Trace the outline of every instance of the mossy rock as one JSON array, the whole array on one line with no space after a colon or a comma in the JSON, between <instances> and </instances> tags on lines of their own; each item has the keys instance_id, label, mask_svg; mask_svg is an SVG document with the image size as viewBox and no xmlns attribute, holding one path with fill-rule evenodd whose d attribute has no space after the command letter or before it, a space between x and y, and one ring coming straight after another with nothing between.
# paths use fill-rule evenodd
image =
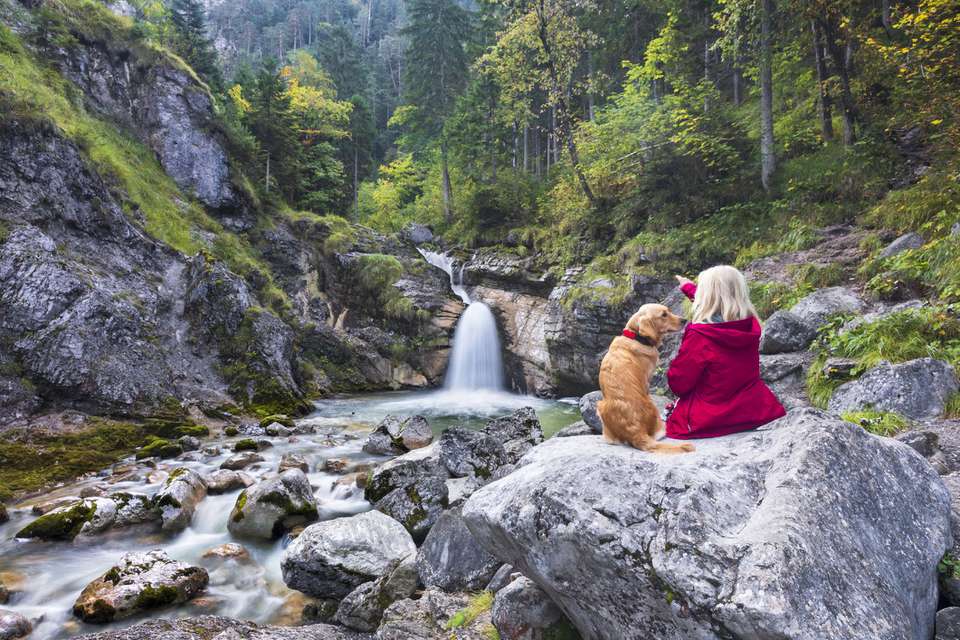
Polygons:
<instances>
[{"instance_id":1,"label":"mossy rock","mask_svg":"<svg viewBox=\"0 0 960 640\"><path fill-rule=\"evenodd\" d=\"M54 511L39 517L16 534L16 538L36 538L46 540L58 540L69 541L74 539L80 532L84 525L92 520L96 512L96 505L91 502L83 501L69 508Z\"/></svg>"},{"instance_id":2,"label":"mossy rock","mask_svg":"<svg viewBox=\"0 0 960 640\"><path fill-rule=\"evenodd\" d=\"M259 426L264 429L275 422L289 428L294 428L295 426L294 420L285 414L274 414L267 416L260 421Z\"/></svg>"},{"instance_id":3,"label":"mossy rock","mask_svg":"<svg viewBox=\"0 0 960 640\"><path fill-rule=\"evenodd\" d=\"M179 437L188 436L200 438L207 437L210 435L210 431L208 427L196 424L190 424L186 425L182 425L176 429L176 433Z\"/></svg>"},{"instance_id":4,"label":"mossy rock","mask_svg":"<svg viewBox=\"0 0 960 640\"><path fill-rule=\"evenodd\" d=\"M251 451L257 451L259 448L258 444L254 439L246 438L248 439L243 439L235 443L234 448L234 452Z\"/></svg>"},{"instance_id":5,"label":"mossy rock","mask_svg":"<svg viewBox=\"0 0 960 640\"><path fill-rule=\"evenodd\" d=\"M233 437L239 434L238 428L234 426L227 426L224 430L224 434L228 437Z\"/></svg>"},{"instance_id":6,"label":"mossy rock","mask_svg":"<svg viewBox=\"0 0 960 640\"><path fill-rule=\"evenodd\" d=\"M140 460L151 457L165 458L173 458L183 453L182 447L179 443L170 441L162 438L154 438L146 445L136 452L136 459Z\"/></svg>"}]
</instances>

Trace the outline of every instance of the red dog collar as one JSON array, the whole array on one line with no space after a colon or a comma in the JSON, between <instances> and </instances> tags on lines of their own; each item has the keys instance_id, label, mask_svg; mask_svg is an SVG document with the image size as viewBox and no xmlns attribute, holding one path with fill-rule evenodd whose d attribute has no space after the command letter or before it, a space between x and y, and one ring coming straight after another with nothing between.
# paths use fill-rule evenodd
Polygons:
<instances>
[{"instance_id":1,"label":"red dog collar","mask_svg":"<svg viewBox=\"0 0 960 640\"><path fill-rule=\"evenodd\" d=\"M654 347L656 346L655 342L648 337L643 335L638 334L630 329L625 329L621 332L623 336L636 341L640 343L649 346Z\"/></svg>"}]
</instances>

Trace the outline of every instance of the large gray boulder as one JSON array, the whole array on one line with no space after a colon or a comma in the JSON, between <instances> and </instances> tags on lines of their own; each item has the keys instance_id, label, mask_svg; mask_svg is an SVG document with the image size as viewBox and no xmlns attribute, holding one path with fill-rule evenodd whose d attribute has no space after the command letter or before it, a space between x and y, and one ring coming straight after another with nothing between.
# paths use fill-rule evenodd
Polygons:
<instances>
[{"instance_id":1,"label":"large gray boulder","mask_svg":"<svg viewBox=\"0 0 960 640\"><path fill-rule=\"evenodd\" d=\"M317 598L342 599L361 584L374 580L386 574L401 561L416 553L416 547L409 533L395 520L377 511L371 511L359 515L313 524L305 529L284 552L281 563L284 582L291 588Z\"/></svg>"},{"instance_id":2,"label":"large gray boulder","mask_svg":"<svg viewBox=\"0 0 960 640\"><path fill-rule=\"evenodd\" d=\"M776 312L769 317L764 324L760 345L760 353L765 354L774 354L801 351L807 348L816 336L816 327L810 324L794 313L782 310Z\"/></svg>"},{"instance_id":3,"label":"large gray boulder","mask_svg":"<svg viewBox=\"0 0 960 640\"><path fill-rule=\"evenodd\" d=\"M649 638L653 628L658 639L779 638L783 640L926 640L932 636L937 600L937 564L950 542L950 497L936 473L916 451L894 440L878 437L818 410L796 410L762 430L700 441L696 452L687 456L660 456L605 443L597 436L552 439L531 451L512 474L478 490L465 504L463 513L470 530L486 548L536 582L571 620L585 640Z\"/></svg>"},{"instance_id":4,"label":"large gray boulder","mask_svg":"<svg viewBox=\"0 0 960 640\"><path fill-rule=\"evenodd\" d=\"M919 234L915 232L909 232L895 239L879 253L879 258L886 258L894 256L909 250L921 248L925 243L923 237Z\"/></svg>"},{"instance_id":5,"label":"large gray boulder","mask_svg":"<svg viewBox=\"0 0 960 640\"><path fill-rule=\"evenodd\" d=\"M960 389L954 368L948 363L930 358L922 358L895 365L884 362L866 372L859 378L839 386L834 392L828 403L828 408L831 412L839 414L844 412L870 409L895 412L905 417L917 420L936 418L943 415L948 399Z\"/></svg>"},{"instance_id":6,"label":"large gray boulder","mask_svg":"<svg viewBox=\"0 0 960 640\"><path fill-rule=\"evenodd\" d=\"M584 422L591 427L594 433L598 434L602 434L602 423L597 410L597 405L603 397L602 392L598 390L584 395L579 399L579 409Z\"/></svg>"},{"instance_id":7,"label":"large gray boulder","mask_svg":"<svg viewBox=\"0 0 960 640\"><path fill-rule=\"evenodd\" d=\"M73 607L73 614L85 622L92 623L107 623L147 611L185 602L205 591L209 580L206 570L173 560L161 549L147 552L125 554L117 565L86 586L77 599Z\"/></svg>"},{"instance_id":8,"label":"large gray boulder","mask_svg":"<svg viewBox=\"0 0 960 640\"><path fill-rule=\"evenodd\" d=\"M107 498L94 497L67 503L48 512L33 521L16 533L17 538L32 538L44 540L70 541L79 536L91 536L105 531L115 523L117 515L117 506L115 502Z\"/></svg>"},{"instance_id":9,"label":"large gray boulder","mask_svg":"<svg viewBox=\"0 0 960 640\"><path fill-rule=\"evenodd\" d=\"M318 517L317 503L311 486L305 474L298 467L264 480L250 488L244 490L238 497L228 521L228 528L231 534L240 537L266 539L276 539L296 526L315 521Z\"/></svg>"},{"instance_id":10,"label":"large gray boulder","mask_svg":"<svg viewBox=\"0 0 960 640\"><path fill-rule=\"evenodd\" d=\"M347 595L340 603L334 616L335 621L347 627L360 631L374 632L380 624L384 610L394 602L413 596L418 586L418 578L413 554L396 563L385 575L376 580L362 584Z\"/></svg>"},{"instance_id":11,"label":"large gray boulder","mask_svg":"<svg viewBox=\"0 0 960 640\"><path fill-rule=\"evenodd\" d=\"M170 474L154 498L154 504L160 511L163 531L176 532L181 531L190 525L197 506L206 496L207 490L203 479L195 472L186 468L178 468Z\"/></svg>"},{"instance_id":12,"label":"large gray boulder","mask_svg":"<svg viewBox=\"0 0 960 640\"><path fill-rule=\"evenodd\" d=\"M486 433L464 427L456 426L448 429L438 438L437 446L441 462L452 477L476 477L482 481L490 479L498 469L509 463L509 457L502 443L497 439Z\"/></svg>"},{"instance_id":13,"label":"large gray boulder","mask_svg":"<svg viewBox=\"0 0 960 640\"><path fill-rule=\"evenodd\" d=\"M365 488L365 497L378 510L400 522L416 540L422 541L439 516L449 505L448 472L442 463L438 451L438 442L430 446L415 450L387 462L375 470Z\"/></svg>"},{"instance_id":14,"label":"large gray boulder","mask_svg":"<svg viewBox=\"0 0 960 640\"><path fill-rule=\"evenodd\" d=\"M800 300L789 311L808 324L818 328L824 324L834 315L843 314L862 313L866 308L866 303L855 293L849 289L842 287L830 287L817 290Z\"/></svg>"},{"instance_id":15,"label":"large gray boulder","mask_svg":"<svg viewBox=\"0 0 960 640\"><path fill-rule=\"evenodd\" d=\"M253 478L245 473L228 469L221 468L214 471L204 477L204 481L207 486L208 493L212 495L217 495L230 492L241 489L244 489L254 484Z\"/></svg>"},{"instance_id":16,"label":"large gray boulder","mask_svg":"<svg viewBox=\"0 0 960 640\"><path fill-rule=\"evenodd\" d=\"M496 592L491 611L491 620L497 631L501 640L544 640L558 636L562 627L569 632L569 626L562 612L550 599L544 591L528 578L520 576Z\"/></svg>"},{"instance_id":17,"label":"large gray boulder","mask_svg":"<svg viewBox=\"0 0 960 640\"><path fill-rule=\"evenodd\" d=\"M455 508L444 512L430 531L419 550L416 559L416 567L422 583L428 587L436 587L448 592L467 591L480 591L487 585L502 563L479 544L466 526L459 508Z\"/></svg>"},{"instance_id":18,"label":"large gray boulder","mask_svg":"<svg viewBox=\"0 0 960 640\"><path fill-rule=\"evenodd\" d=\"M337 626L325 624L313 624L301 627L263 626L252 622L217 616L201 616L175 619L158 619L145 621L124 629L115 629L94 634L79 636L83 640L269 640L371 640L371 635L362 634Z\"/></svg>"},{"instance_id":19,"label":"large gray boulder","mask_svg":"<svg viewBox=\"0 0 960 640\"><path fill-rule=\"evenodd\" d=\"M433 439L433 432L426 418L420 415L416 415L403 418L397 416L388 415L381 422L375 430L371 433L363 447L364 451L376 455L400 455L409 451L429 446Z\"/></svg>"}]
</instances>

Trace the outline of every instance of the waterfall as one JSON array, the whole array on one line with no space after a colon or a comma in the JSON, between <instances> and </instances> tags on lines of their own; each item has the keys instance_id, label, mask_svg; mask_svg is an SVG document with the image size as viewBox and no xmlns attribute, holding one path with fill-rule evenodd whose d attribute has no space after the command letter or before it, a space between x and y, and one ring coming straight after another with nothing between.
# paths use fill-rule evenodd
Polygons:
<instances>
[{"instance_id":1,"label":"waterfall","mask_svg":"<svg viewBox=\"0 0 960 640\"><path fill-rule=\"evenodd\" d=\"M463 264L455 274L453 259L450 255L432 252L420 249L419 251L428 262L446 272L450 278L451 289L467 306L457 324L453 339L453 347L444 382L444 389L451 391L500 391L504 389L500 341L494 316L489 307L480 301L472 301L463 284Z\"/></svg>"}]
</instances>

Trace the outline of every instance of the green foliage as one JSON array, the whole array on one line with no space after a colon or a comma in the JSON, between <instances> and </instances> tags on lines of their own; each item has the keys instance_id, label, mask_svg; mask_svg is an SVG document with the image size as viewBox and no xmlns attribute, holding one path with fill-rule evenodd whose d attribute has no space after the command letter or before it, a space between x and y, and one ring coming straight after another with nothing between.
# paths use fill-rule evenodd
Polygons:
<instances>
[{"instance_id":1,"label":"green foliage","mask_svg":"<svg viewBox=\"0 0 960 640\"><path fill-rule=\"evenodd\" d=\"M173 0L170 6L170 18L172 29L172 42L174 50L198 73L212 85L218 86L223 82L217 60L216 53L208 37L203 4L198 0Z\"/></svg>"},{"instance_id":2,"label":"green foliage","mask_svg":"<svg viewBox=\"0 0 960 640\"><path fill-rule=\"evenodd\" d=\"M948 550L944 555L938 564L938 573L943 577L949 579L960 579L960 559L954 557L952 553Z\"/></svg>"},{"instance_id":3,"label":"green foliage","mask_svg":"<svg viewBox=\"0 0 960 640\"><path fill-rule=\"evenodd\" d=\"M466 608L455 613L446 623L446 629L450 630L464 628L470 625L482 614L490 610L493 603L493 593L489 591L485 591L471 597Z\"/></svg>"},{"instance_id":4,"label":"green foliage","mask_svg":"<svg viewBox=\"0 0 960 640\"><path fill-rule=\"evenodd\" d=\"M417 314L411 300L405 297L394 285L404 273L404 267L396 257L384 254L361 254L357 259L357 263L353 270L353 276L358 286L358 299L365 302L359 303L370 315L405 320L413 320Z\"/></svg>"},{"instance_id":5,"label":"green foliage","mask_svg":"<svg viewBox=\"0 0 960 640\"><path fill-rule=\"evenodd\" d=\"M868 411L847 412L842 414L842 419L848 422L859 425L872 434L887 437L891 437L910 428L911 424L907 419L894 412L882 412L867 410Z\"/></svg>"},{"instance_id":6,"label":"green foliage","mask_svg":"<svg viewBox=\"0 0 960 640\"><path fill-rule=\"evenodd\" d=\"M184 453L181 445L166 439L153 436L149 436L146 444L136 452L136 460L144 459L152 457L165 458L172 458Z\"/></svg>"},{"instance_id":7,"label":"green foliage","mask_svg":"<svg viewBox=\"0 0 960 640\"><path fill-rule=\"evenodd\" d=\"M234 445L234 452L249 451L257 451L259 447L256 441L252 439L244 439L237 441Z\"/></svg>"},{"instance_id":8,"label":"green foliage","mask_svg":"<svg viewBox=\"0 0 960 640\"><path fill-rule=\"evenodd\" d=\"M957 308L952 306L932 306L907 309L893 313L871 322L861 322L848 329L843 328L849 319L841 317L823 326L813 348L816 356L808 375L808 394L815 405L825 406L833 390L845 380L832 377L824 368L828 357L852 358L856 363L851 375L854 379L883 360L897 363L924 357L929 357L946 361L960 367L960 319L957 315Z\"/></svg>"}]
</instances>

